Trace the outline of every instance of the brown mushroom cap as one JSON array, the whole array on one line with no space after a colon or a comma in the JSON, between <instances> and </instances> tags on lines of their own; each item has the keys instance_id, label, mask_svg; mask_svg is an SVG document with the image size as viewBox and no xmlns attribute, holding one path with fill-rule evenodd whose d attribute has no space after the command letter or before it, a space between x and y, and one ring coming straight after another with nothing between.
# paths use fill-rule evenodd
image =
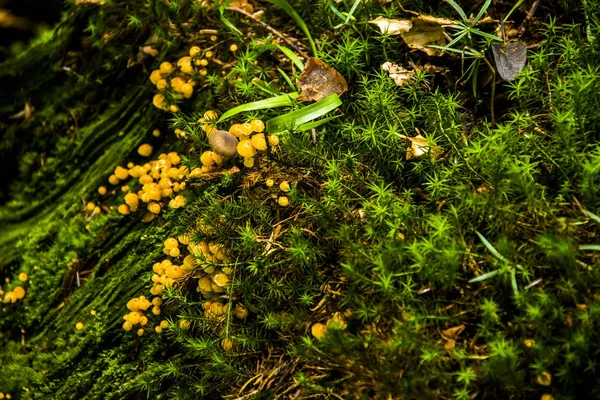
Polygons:
<instances>
[{"instance_id":1,"label":"brown mushroom cap","mask_svg":"<svg viewBox=\"0 0 600 400\"><path fill-rule=\"evenodd\" d=\"M210 145L216 153L223 157L228 158L232 157L237 155L237 149L238 139L234 135L227 131L217 130L211 134L208 139Z\"/></svg>"}]
</instances>

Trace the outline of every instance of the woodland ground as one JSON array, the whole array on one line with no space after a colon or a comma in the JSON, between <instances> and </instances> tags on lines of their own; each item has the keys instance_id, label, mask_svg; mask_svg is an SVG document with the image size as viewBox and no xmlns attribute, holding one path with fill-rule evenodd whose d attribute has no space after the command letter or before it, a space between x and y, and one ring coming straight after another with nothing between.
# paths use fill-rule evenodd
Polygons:
<instances>
[{"instance_id":1,"label":"woodland ground","mask_svg":"<svg viewBox=\"0 0 600 400\"><path fill-rule=\"evenodd\" d=\"M431 1L275 0L226 3L179 0L69 0L54 10L61 17L38 30L39 19L0 1L0 61L0 293L0 399L217 399L588 399L600 397L600 143L600 4L599 0L519 1ZM248 168L241 157L232 157L210 171L198 171L210 147L206 132L257 119L267 122L267 133L275 136ZM188 167L155 179L173 179L179 190L152 201L162 210L154 219L141 199L139 210L122 216L126 185L133 194L142 188L133 166L172 152L161 161ZM348 90L315 103L284 95L303 89L298 79L309 57L317 57L344 77ZM384 34L372 20L407 19L419 27L419 13L451 22L429 21L425 31L443 35L438 48L409 49L407 35ZM492 48L506 16L506 39L527 48L527 64L510 83L494 72L501 62ZM123 315L136 312L130 300L141 295L155 302L130 332ZM162 254L167 238L193 243L170 255ZM118 186L107 180L130 162ZM146 142L154 148L147 159L137 149ZM269 98L266 106L233 107ZM388 61L398 67L393 76L381 68Z\"/></svg>"}]
</instances>

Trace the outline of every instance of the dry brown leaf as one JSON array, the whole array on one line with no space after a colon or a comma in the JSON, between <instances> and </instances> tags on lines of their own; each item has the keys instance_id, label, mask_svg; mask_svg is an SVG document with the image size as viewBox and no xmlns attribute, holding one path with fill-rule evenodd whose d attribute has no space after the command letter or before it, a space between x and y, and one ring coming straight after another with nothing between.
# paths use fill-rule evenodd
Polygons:
<instances>
[{"instance_id":1,"label":"dry brown leaf","mask_svg":"<svg viewBox=\"0 0 600 400\"><path fill-rule=\"evenodd\" d=\"M446 43L446 38L444 34L444 26L455 24L452 20L425 15L419 15L410 19L388 19L381 16L369 22L378 26L382 34L397 35L401 35L406 44L411 48L420 50L431 56L440 54L440 50L428 47L432 45L444 46Z\"/></svg>"},{"instance_id":2,"label":"dry brown leaf","mask_svg":"<svg viewBox=\"0 0 600 400\"><path fill-rule=\"evenodd\" d=\"M409 31L412 27L412 23L410 20L402 19L403 20L395 19L390 19L380 16L373 20L369 21L369 23L374 24L378 26L382 34L397 35Z\"/></svg>"},{"instance_id":3,"label":"dry brown leaf","mask_svg":"<svg viewBox=\"0 0 600 400\"><path fill-rule=\"evenodd\" d=\"M462 325L461 325L446 329L446 330L442 331L442 336L447 340L457 340L460 333L464 330L465 326L463 323Z\"/></svg>"},{"instance_id":4,"label":"dry brown leaf","mask_svg":"<svg viewBox=\"0 0 600 400\"><path fill-rule=\"evenodd\" d=\"M408 148L406 152L406 160L410 160L412 159L419 158L424 155L429 153L430 149L426 138L421 135L420 134L414 137L409 137L399 134L397 134L399 137L410 140L412 146ZM441 150L436 148L431 150L432 156L434 159L441 154Z\"/></svg>"},{"instance_id":5,"label":"dry brown leaf","mask_svg":"<svg viewBox=\"0 0 600 400\"><path fill-rule=\"evenodd\" d=\"M414 71L407 70L403 67L390 62L386 62L382 65L382 69L388 73L390 77L394 80L395 84L400 87L404 86L406 83L410 83L414 75Z\"/></svg>"},{"instance_id":6,"label":"dry brown leaf","mask_svg":"<svg viewBox=\"0 0 600 400\"><path fill-rule=\"evenodd\" d=\"M304 70L298 81L298 85L301 90L301 94L297 99L301 101L318 101L332 94L337 93L340 97L348 88L347 83L343 76L329 65L311 56L307 62Z\"/></svg>"}]
</instances>

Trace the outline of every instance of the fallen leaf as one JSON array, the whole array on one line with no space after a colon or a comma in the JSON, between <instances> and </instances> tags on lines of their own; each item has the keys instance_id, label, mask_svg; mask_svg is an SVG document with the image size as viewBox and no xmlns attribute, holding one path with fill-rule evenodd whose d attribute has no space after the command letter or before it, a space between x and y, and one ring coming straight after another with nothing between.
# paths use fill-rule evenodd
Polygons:
<instances>
[{"instance_id":1,"label":"fallen leaf","mask_svg":"<svg viewBox=\"0 0 600 400\"><path fill-rule=\"evenodd\" d=\"M18 119L23 118L25 122L29 120L33 117L35 109L30 103L26 102L24 108L24 109L17 113L9 116L10 119Z\"/></svg>"},{"instance_id":2,"label":"fallen leaf","mask_svg":"<svg viewBox=\"0 0 600 400\"><path fill-rule=\"evenodd\" d=\"M430 149L426 138L420 135L420 134L414 137L409 137L399 134L397 134L399 137L410 140L412 146L408 148L406 152L406 160L409 160L417 158L429 153ZM434 159L440 154L441 154L441 150L436 148L431 151Z\"/></svg>"},{"instance_id":3,"label":"fallen leaf","mask_svg":"<svg viewBox=\"0 0 600 400\"><path fill-rule=\"evenodd\" d=\"M160 53L154 47L147 45L148 46L143 46L141 49L143 53L147 54L153 57L155 57Z\"/></svg>"},{"instance_id":4,"label":"fallen leaf","mask_svg":"<svg viewBox=\"0 0 600 400\"><path fill-rule=\"evenodd\" d=\"M380 16L373 20L369 21L369 23L374 24L378 26L382 34L397 35L409 31L412 27L412 21L404 19L400 20L396 19L390 19Z\"/></svg>"},{"instance_id":5,"label":"fallen leaf","mask_svg":"<svg viewBox=\"0 0 600 400\"><path fill-rule=\"evenodd\" d=\"M418 17L412 18L412 27L409 31L401 33L402 38L410 48L421 50L430 56L440 55L441 50L435 48L427 47L433 45L444 46L446 42L443 25L450 25L454 23L453 21L445 19L436 18L429 16L421 15Z\"/></svg>"},{"instance_id":6,"label":"fallen leaf","mask_svg":"<svg viewBox=\"0 0 600 400\"><path fill-rule=\"evenodd\" d=\"M395 84L400 87L404 86L406 83L410 83L414 75L414 71L407 70L403 67L390 62L386 62L382 65L382 69L387 72L388 72L389 76L393 79Z\"/></svg>"},{"instance_id":7,"label":"fallen leaf","mask_svg":"<svg viewBox=\"0 0 600 400\"><path fill-rule=\"evenodd\" d=\"M447 340L457 340L460 333L464 330L465 326L463 323L462 325L461 325L446 329L446 330L442 331L442 336Z\"/></svg>"},{"instance_id":8,"label":"fallen leaf","mask_svg":"<svg viewBox=\"0 0 600 400\"><path fill-rule=\"evenodd\" d=\"M311 56L307 62L304 70L298 81L298 85L301 90L301 95L296 98L301 101L318 101L330 95L335 93L341 96L348 88L346 81L343 76L329 65Z\"/></svg>"},{"instance_id":9,"label":"fallen leaf","mask_svg":"<svg viewBox=\"0 0 600 400\"><path fill-rule=\"evenodd\" d=\"M492 51L497 70L501 78L507 81L511 81L515 79L518 74L522 71L525 66L527 58L527 48L523 42L519 41L515 41L504 44L492 44Z\"/></svg>"}]
</instances>

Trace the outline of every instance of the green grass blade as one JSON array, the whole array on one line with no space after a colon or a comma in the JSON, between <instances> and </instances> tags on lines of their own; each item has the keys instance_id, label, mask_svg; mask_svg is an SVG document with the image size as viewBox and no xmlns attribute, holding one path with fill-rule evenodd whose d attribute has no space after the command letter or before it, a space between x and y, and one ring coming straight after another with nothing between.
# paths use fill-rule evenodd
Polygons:
<instances>
[{"instance_id":1,"label":"green grass blade","mask_svg":"<svg viewBox=\"0 0 600 400\"><path fill-rule=\"evenodd\" d=\"M498 252L493 246L482 234L477 231L476 232L476 233L485 246L486 246L491 253L500 260L507 263L510 262Z\"/></svg>"},{"instance_id":2,"label":"green grass blade","mask_svg":"<svg viewBox=\"0 0 600 400\"><path fill-rule=\"evenodd\" d=\"M333 94L313 104L292 112L280 116L267 121L267 131L270 133L275 133L283 131L287 129L295 129L303 124L314 120L324 115L338 107L342 104L342 102L337 94Z\"/></svg>"},{"instance_id":3,"label":"green grass blade","mask_svg":"<svg viewBox=\"0 0 600 400\"><path fill-rule=\"evenodd\" d=\"M516 279L516 272L513 268L511 271L511 285L515 296L516 298L519 294L519 291Z\"/></svg>"},{"instance_id":4,"label":"green grass blade","mask_svg":"<svg viewBox=\"0 0 600 400\"><path fill-rule=\"evenodd\" d=\"M304 70L304 64L296 55L292 50L286 47L278 45L274 45L287 56L301 72Z\"/></svg>"},{"instance_id":5,"label":"green grass blade","mask_svg":"<svg viewBox=\"0 0 600 400\"><path fill-rule=\"evenodd\" d=\"M340 117L340 115L337 115L325 118L324 118L320 120L306 123L301 125L296 128L296 131L301 132L302 132L316 128L332 120L336 119Z\"/></svg>"},{"instance_id":6,"label":"green grass blade","mask_svg":"<svg viewBox=\"0 0 600 400\"><path fill-rule=\"evenodd\" d=\"M475 28L472 28L471 31L473 33L486 38L494 42L502 42L502 39L499 37L485 32Z\"/></svg>"},{"instance_id":7,"label":"green grass blade","mask_svg":"<svg viewBox=\"0 0 600 400\"><path fill-rule=\"evenodd\" d=\"M467 22L467 17L463 9L453 0L444 0L448 3L457 11L461 18L464 22Z\"/></svg>"},{"instance_id":8,"label":"green grass blade","mask_svg":"<svg viewBox=\"0 0 600 400\"><path fill-rule=\"evenodd\" d=\"M514 11L522 4L524 0L519 0L513 7L509 12L504 18L502 21L502 23L505 23Z\"/></svg>"},{"instance_id":9,"label":"green grass blade","mask_svg":"<svg viewBox=\"0 0 600 400\"><path fill-rule=\"evenodd\" d=\"M472 25L475 25L483 16L485 12L489 7L491 4L492 0L486 0L486 2L482 7L476 17L472 23Z\"/></svg>"},{"instance_id":10,"label":"green grass blade","mask_svg":"<svg viewBox=\"0 0 600 400\"><path fill-rule=\"evenodd\" d=\"M221 122L226 120L231 117L240 113L250 111L262 109L266 109L293 105L293 99L299 96L298 92L291 93L277 96L263 100L253 102L240 105L229 110L222 115L217 122Z\"/></svg>"},{"instance_id":11,"label":"green grass blade","mask_svg":"<svg viewBox=\"0 0 600 400\"><path fill-rule=\"evenodd\" d=\"M483 281L494 276L498 275L500 272L500 270L495 270L481 275L468 281L469 283L473 283Z\"/></svg>"},{"instance_id":12,"label":"green grass blade","mask_svg":"<svg viewBox=\"0 0 600 400\"><path fill-rule=\"evenodd\" d=\"M350 11L349 12L345 21L345 24L349 24L347 23L352 19L353 15L361 1L362 0L355 0L355 1Z\"/></svg>"},{"instance_id":13,"label":"green grass blade","mask_svg":"<svg viewBox=\"0 0 600 400\"><path fill-rule=\"evenodd\" d=\"M596 244L592 244L588 245L581 245L579 246L579 250L586 251L600 251L600 245Z\"/></svg>"},{"instance_id":14,"label":"green grass blade","mask_svg":"<svg viewBox=\"0 0 600 400\"><path fill-rule=\"evenodd\" d=\"M233 0L228 0L221 4L219 8L220 18L222 22L238 36L243 36L242 32L230 21L226 18L224 14L225 10Z\"/></svg>"},{"instance_id":15,"label":"green grass blade","mask_svg":"<svg viewBox=\"0 0 600 400\"><path fill-rule=\"evenodd\" d=\"M292 90L296 90L296 88L294 84L288 76L282 69L278 68L277 67L278 72L279 72L290 87Z\"/></svg>"},{"instance_id":16,"label":"green grass blade","mask_svg":"<svg viewBox=\"0 0 600 400\"><path fill-rule=\"evenodd\" d=\"M589 211L585 210L584 213L591 218L597 223L600 225L600 216L597 215Z\"/></svg>"},{"instance_id":17,"label":"green grass blade","mask_svg":"<svg viewBox=\"0 0 600 400\"><path fill-rule=\"evenodd\" d=\"M299 27L307 37L314 57L317 57L317 51L315 43L312 38L310 31L305 23L300 16L289 3L285 0L266 0L279 7L289 15Z\"/></svg>"}]
</instances>

